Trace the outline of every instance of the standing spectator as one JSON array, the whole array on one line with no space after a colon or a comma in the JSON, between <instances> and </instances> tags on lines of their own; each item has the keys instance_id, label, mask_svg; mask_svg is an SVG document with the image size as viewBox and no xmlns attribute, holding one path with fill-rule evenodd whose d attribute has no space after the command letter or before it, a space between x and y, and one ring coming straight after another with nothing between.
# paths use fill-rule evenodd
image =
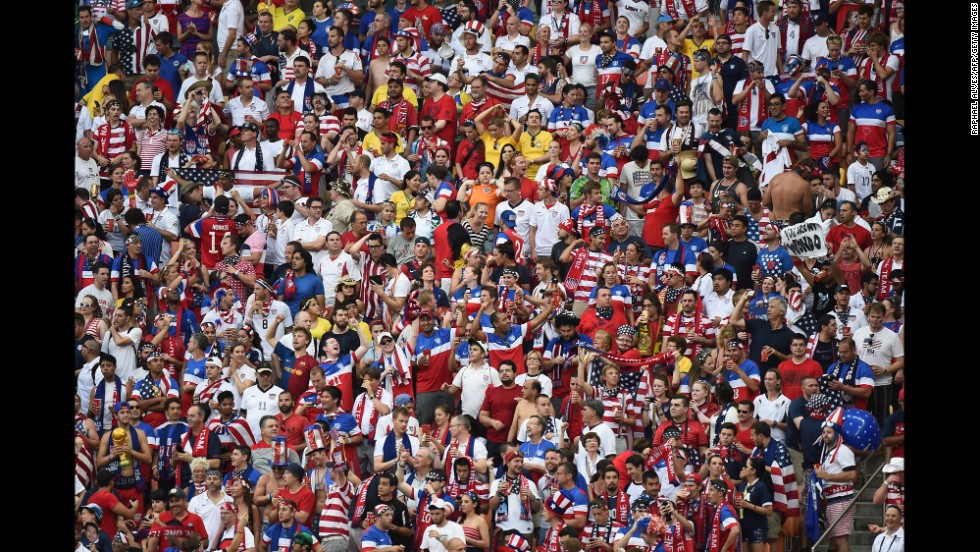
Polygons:
<instances>
[{"instance_id":1,"label":"standing spectator","mask_svg":"<svg viewBox=\"0 0 980 552\"><path fill-rule=\"evenodd\" d=\"M853 332L853 340L857 345L857 353L860 360L870 366L875 376L875 381L869 408L879 422L883 425L895 400L895 374L904 371L904 348L897 334L883 325L885 309L882 303L872 303L869 308L868 317L868 326L857 329Z\"/></svg>"},{"instance_id":2,"label":"standing spectator","mask_svg":"<svg viewBox=\"0 0 980 552\"><path fill-rule=\"evenodd\" d=\"M790 358L783 361L778 365L778 370L781 376L782 384L781 391L791 402L802 394L801 386L803 379L807 377L818 378L823 372L824 367L807 354L807 347L808 339L800 334L792 336L790 344ZM820 333L814 335L811 339L818 340ZM834 353L836 357L836 346ZM820 330L823 331L823 325Z\"/></svg>"}]
</instances>

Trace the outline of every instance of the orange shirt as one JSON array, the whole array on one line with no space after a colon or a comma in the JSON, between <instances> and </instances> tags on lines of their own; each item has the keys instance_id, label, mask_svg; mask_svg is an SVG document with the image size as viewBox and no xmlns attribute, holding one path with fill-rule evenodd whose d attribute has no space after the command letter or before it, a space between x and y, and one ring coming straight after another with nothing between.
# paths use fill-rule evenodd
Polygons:
<instances>
[{"instance_id":1,"label":"orange shirt","mask_svg":"<svg viewBox=\"0 0 980 552\"><path fill-rule=\"evenodd\" d=\"M489 211L486 220L486 224L492 227L494 224L495 210L497 205L503 198L498 196L496 183L492 183L485 185L479 183L475 184L469 188L470 194L468 201L472 209L478 202L486 203L489 207Z\"/></svg>"}]
</instances>

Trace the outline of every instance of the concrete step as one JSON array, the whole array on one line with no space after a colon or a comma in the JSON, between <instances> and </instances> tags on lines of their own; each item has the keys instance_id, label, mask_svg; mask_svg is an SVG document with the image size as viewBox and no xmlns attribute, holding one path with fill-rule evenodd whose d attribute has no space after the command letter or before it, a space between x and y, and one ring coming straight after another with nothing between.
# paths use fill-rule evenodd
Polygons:
<instances>
[{"instance_id":1,"label":"concrete step","mask_svg":"<svg viewBox=\"0 0 980 552\"><path fill-rule=\"evenodd\" d=\"M878 520L875 523L881 524L883 520L883 505L876 505L869 502L859 502L855 507L855 519L872 517Z\"/></svg>"}]
</instances>

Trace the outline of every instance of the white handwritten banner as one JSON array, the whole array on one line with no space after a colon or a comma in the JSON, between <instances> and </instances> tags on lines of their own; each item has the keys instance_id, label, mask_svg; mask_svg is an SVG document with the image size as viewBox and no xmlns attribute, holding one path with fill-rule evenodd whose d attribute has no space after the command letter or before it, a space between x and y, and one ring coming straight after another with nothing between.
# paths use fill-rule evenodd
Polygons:
<instances>
[{"instance_id":1,"label":"white handwritten banner","mask_svg":"<svg viewBox=\"0 0 980 552\"><path fill-rule=\"evenodd\" d=\"M802 258L826 257L827 252L821 225L813 222L804 222L781 230L782 245L788 250L791 255Z\"/></svg>"}]
</instances>

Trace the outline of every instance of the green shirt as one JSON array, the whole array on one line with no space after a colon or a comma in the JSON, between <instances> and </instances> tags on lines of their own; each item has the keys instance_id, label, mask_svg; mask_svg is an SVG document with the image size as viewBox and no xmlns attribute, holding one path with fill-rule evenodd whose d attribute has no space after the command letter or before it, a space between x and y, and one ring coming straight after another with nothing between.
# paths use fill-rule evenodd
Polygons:
<instances>
[{"instance_id":1,"label":"green shirt","mask_svg":"<svg viewBox=\"0 0 980 552\"><path fill-rule=\"evenodd\" d=\"M602 202L612 208L616 209L616 203L611 198L611 191L612 185L609 179L605 178L600 178L599 182L602 196ZM569 194L569 202L574 201L582 195L582 189L585 184L591 180L588 176L584 175L574 181L571 186Z\"/></svg>"}]
</instances>

